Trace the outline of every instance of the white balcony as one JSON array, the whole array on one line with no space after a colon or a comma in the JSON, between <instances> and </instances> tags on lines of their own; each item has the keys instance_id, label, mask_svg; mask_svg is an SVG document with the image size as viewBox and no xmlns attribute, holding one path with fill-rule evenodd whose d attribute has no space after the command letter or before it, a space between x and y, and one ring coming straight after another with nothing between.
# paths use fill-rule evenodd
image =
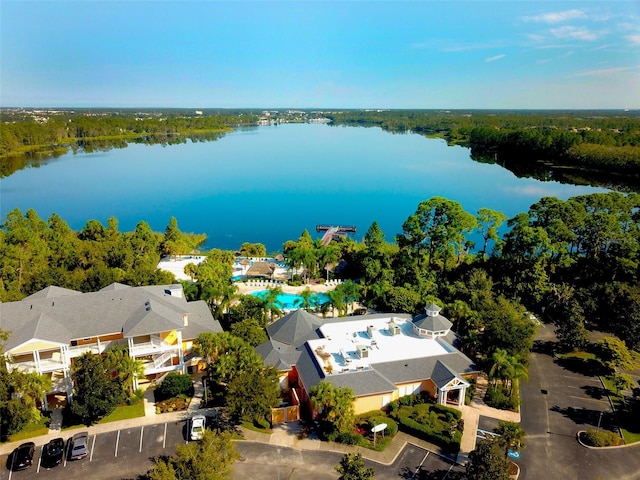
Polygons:
<instances>
[{"instance_id":1,"label":"white balcony","mask_svg":"<svg viewBox=\"0 0 640 480\"><path fill-rule=\"evenodd\" d=\"M38 361L33 360L13 363L9 364L10 371L17 370L27 373L44 373L64 370L69 367L67 364L59 360L49 359L41 359Z\"/></svg>"},{"instance_id":2,"label":"white balcony","mask_svg":"<svg viewBox=\"0 0 640 480\"><path fill-rule=\"evenodd\" d=\"M67 348L67 352L69 358L74 358L79 356L87 352L95 354L101 354L105 352L110 346L115 345L119 345L126 346L126 340L113 340L111 341L104 341L82 345L70 346Z\"/></svg>"},{"instance_id":3,"label":"white balcony","mask_svg":"<svg viewBox=\"0 0 640 480\"><path fill-rule=\"evenodd\" d=\"M130 354L132 357L136 357L161 354L161 353L175 351L177 355L177 353L180 349L180 345L173 345L164 343L164 342L153 340L149 342L133 343L133 347L130 347Z\"/></svg>"}]
</instances>

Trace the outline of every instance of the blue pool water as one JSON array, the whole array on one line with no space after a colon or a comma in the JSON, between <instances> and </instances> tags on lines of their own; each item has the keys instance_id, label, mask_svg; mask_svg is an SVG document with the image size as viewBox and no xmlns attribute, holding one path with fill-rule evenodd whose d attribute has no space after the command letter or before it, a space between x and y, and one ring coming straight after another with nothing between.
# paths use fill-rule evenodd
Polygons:
<instances>
[{"instance_id":1,"label":"blue pool water","mask_svg":"<svg viewBox=\"0 0 640 480\"><path fill-rule=\"evenodd\" d=\"M302 297L298 295L287 293L279 293L276 301L281 309L286 310L291 310L299 308L302 308ZM312 304L319 305L329 302L329 297L323 293L317 293L312 295L311 300ZM270 291L267 290L261 290L263 291L250 292L251 295L264 299Z\"/></svg>"}]
</instances>

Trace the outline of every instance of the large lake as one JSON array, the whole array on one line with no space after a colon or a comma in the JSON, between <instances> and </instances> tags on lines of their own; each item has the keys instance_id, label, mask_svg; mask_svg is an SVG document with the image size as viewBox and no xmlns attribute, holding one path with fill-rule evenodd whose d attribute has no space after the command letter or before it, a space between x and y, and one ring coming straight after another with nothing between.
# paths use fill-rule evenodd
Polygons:
<instances>
[{"instance_id":1,"label":"large lake","mask_svg":"<svg viewBox=\"0 0 640 480\"><path fill-rule=\"evenodd\" d=\"M172 216L177 218L179 228L185 232L207 233L208 238L205 248L237 249L244 241L264 243L270 252L280 250L285 240L295 240L307 228L315 238L315 224L357 225L359 240L374 220L379 222L389 242L402 230L402 224L422 200L435 196L442 196L460 203L466 211L474 214L482 207L500 210L510 217L525 211L543 196L563 198L606 190L516 177L501 166L473 162L467 148L448 147L444 141L411 134L389 134L377 128L332 127L327 125L290 124L233 131L217 141L166 146L133 144L126 148L91 154L68 154L47 162L40 168L27 168L1 180L0 212L3 220L12 209L34 209L45 220L55 211L74 229L81 229L89 218L106 224L107 217L114 216L120 221L120 231L132 231L140 220L146 220L155 231L164 231Z\"/></svg>"}]
</instances>

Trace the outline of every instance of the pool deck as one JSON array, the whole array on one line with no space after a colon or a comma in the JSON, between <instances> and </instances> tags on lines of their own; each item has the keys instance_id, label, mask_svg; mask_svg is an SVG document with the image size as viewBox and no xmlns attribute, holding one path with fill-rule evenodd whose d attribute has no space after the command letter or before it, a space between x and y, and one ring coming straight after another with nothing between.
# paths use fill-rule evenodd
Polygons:
<instances>
[{"instance_id":1,"label":"pool deck","mask_svg":"<svg viewBox=\"0 0 640 480\"><path fill-rule=\"evenodd\" d=\"M308 288L315 293L324 293L335 289L335 285L315 284L308 284L300 286L290 286L285 284L283 285L278 285L284 293L298 294ZM234 284L238 287L238 293L243 294L253 293L252 292L264 290L275 287L272 285L249 285L245 283L239 282Z\"/></svg>"}]
</instances>

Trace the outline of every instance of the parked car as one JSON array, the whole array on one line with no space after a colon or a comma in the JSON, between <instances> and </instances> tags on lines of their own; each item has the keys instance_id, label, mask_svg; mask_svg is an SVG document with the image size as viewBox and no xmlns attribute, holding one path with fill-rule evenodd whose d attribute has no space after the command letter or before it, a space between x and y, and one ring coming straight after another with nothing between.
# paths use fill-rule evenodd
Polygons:
<instances>
[{"instance_id":1,"label":"parked car","mask_svg":"<svg viewBox=\"0 0 640 480\"><path fill-rule=\"evenodd\" d=\"M206 417L202 415L196 415L191 419L190 440L199 440L202 438L206 425Z\"/></svg>"},{"instance_id":2,"label":"parked car","mask_svg":"<svg viewBox=\"0 0 640 480\"><path fill-rule=\"evenodd\" d=\"M61 464L64 453L64 442L62 438L54 438L44 446L42 453L41 461L41 465L45 468L51 468Z\"/></svg>"},{"instance_id":3,"label":"parked car","mask_svg":"<svg viewBox=\"0 0 640 480\"><path fill-rule=\"evenodd\" d=\"M69 460L77 460L85 458L88 454L88 432L83 432L75 434L69 441L68 454Z\"/></svg>"},{"instance_id":4,"label":"parked car","mask_svg":"<svg viewBox=\"0 0 640 480\"><path fill-rule=\"evenodd\" d=\"M16 471L23 470L31 466L33 462L33 457L35 450L35 443L31 442L21 444L21 445L12 451L7 460L7 467L9 470Z\"/></svg>"}]
</instances>

